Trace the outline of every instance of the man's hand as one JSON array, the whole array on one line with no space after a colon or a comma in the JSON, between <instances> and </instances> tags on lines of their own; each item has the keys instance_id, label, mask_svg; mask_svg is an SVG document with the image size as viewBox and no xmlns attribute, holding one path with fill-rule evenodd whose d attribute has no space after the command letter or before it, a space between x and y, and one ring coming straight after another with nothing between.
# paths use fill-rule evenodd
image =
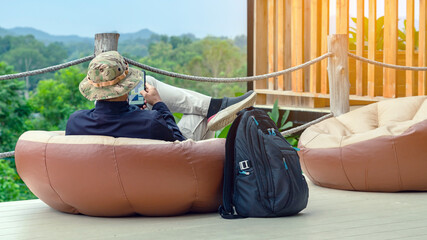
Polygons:
<instances>
[{"instance_id":1,"label":"man's hand","mask_svg":"<svg viewBox=\"0 0 427 240\"><path fill-rule=\"evenodd\" d=\"M143 95L146 102L147 103L153 106L154 105L158 102L161 102L162 100L160 97L158 92L156 88L148 83L146 83L146 90L142 90L140 93Z\"/></svg>"}]
</instances>

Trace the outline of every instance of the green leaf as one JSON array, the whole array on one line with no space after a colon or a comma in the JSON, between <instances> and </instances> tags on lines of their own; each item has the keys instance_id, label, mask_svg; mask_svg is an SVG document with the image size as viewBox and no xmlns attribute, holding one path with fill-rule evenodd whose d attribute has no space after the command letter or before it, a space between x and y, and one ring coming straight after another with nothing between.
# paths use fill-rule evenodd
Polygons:
<instances>
[{"instance_id":1,"label":"green leaf","mask_svg":"<svg viewBox=\"0 0 427 240\"><path fill-rule=\"evenodd\" d=\"M218 133L217 138L226 138L228 134L229 130L231 126L231 124L228 125L221 130L217 132L219 132L219 135Z\"/></svg>"},{"instance_id":2,"label":"green leaf","mask_svg":"<svg viewBox=\"0 0 427 240\"><path fill-rule=\"evenodd\" d=\"M288 128L291 128L293 126L293 122L289 122L291 121L287 122L279 128L280 131L284 130Z\"/></svg>"},{"instance_id":3,"label":"green leaf","mask_svg":"<svg viewBox=\"0 0 427 240\"><path fill-rule=\"evenodd\" d=\"M270 115L270 111L268 114L270 117L276 124L277 125L279 117L279 111L278 104L278 100L276 100L274 104Z\"/></svg>"},{"instance_id":4,"label":"green leaf","mask_svg":"<svg viewBox=\"0 0 427 240\"><path fill-rule=\"evenodd\" d=\"M181 119L183 115L183 113L179 113L175 112L176 113L173 113L174 118L176 123L178 123Z\"/></svg>"},{"instance_id":5,"label":"green leaf","mask_svg":"<svg viewBox=\"0 0 427 240\"><path fill-rule=\"evenodd\" d=\"M282 116L281 124L280 127L282 127L285 123L289 116L290 112L289 110L286 110Z\"/></svg>"}]
</instances>

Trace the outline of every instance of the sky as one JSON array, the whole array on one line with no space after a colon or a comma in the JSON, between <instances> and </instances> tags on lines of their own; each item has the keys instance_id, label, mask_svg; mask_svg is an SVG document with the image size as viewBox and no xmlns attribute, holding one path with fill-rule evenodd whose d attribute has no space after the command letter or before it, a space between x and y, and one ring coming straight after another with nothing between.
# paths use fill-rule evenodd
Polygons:
<instances>
[{"instance_id":1,"label":"sky","mask_svg":"<svg viewBox=\"0 0 427 240\"><path fill-rule=\"evenodd\" d=\"M201 38L209 35L216 36L234 37L238 35L246 34L246 25L247 19L246 4L247 0L115 0L71 0L67 1L61 0L0 0L1 7L0 14L0 27L4 28L23 27L32 27L54 35L77 35L85 37L92 37L97 33L117 31L119 33L131 33L146 28L158 34L177 35L192 33Z\"/></svg>"}]
</instances>

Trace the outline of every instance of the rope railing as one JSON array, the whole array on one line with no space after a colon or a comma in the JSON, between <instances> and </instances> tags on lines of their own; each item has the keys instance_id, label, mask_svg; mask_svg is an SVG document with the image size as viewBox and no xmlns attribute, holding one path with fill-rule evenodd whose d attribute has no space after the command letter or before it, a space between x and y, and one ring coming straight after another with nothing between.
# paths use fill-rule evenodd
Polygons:
<instances>
[{"instance_id":1,"label":"rope railing","mask_svg":"<svg viewBox=\"0 0 427 240\"><path fill-rule=\"evenodd\" d=\"M296 66L283 70L271 73L261 75L245 77L223 78L195 76L177 73L164 70L152 67L135 61L127 58L124 59L130 64L151 72L161 74L166 76L189 80L207 82L244 82L255 81L279 76L288 73L301 69L318 62L333 55L333 53L325 53L325 54L316 58L306 62L300 65Z\"/></svg>"},{"instance_id":2,"label":"rope railing","mask_svg":"<svg viewBox=\"0 0 427 240\"><path fill-rule=\"evenodd\" d=\"M85 62L92 60L95 57L92 55L93 56L89 56L78 59L68 62L61 64L56 65L40 69L24 72L13 74L4 75L0 75L0 80L6 80L20 78L30 76L37 75L62 69Z\"/></svg>"},{"instance_id":3,"label":"rope railing","mask_svg":"<svg viewBox=\"0 0 427 240\"><path fill-rule=\"evenodd\" d=\"M0 159L14 156L15 152L13 151L9 151L11 152L6 152L0 153Z\"/></svg>"},{"instance_id":4,"label":"rope railing","mask_svg":"<svg viewBox=\"0 0 427 240\"><path fill-rule=\"evenodd\" d=\"M333 117L333 114L331 113L328 114L323 116L319 118L309 122L297 127L293 128L289 130L283 131L280 133L284 136L287 136L303 130L309 127L326 119Z\"/></svg>"},{"instance_id":5,"label":"rope railing","mask_svg":"<svg viewBox=\"0 0 427 240\"><path fill-rule=\"evenodd\" d=\"M348 51L348 56L360 61L366 62L372 64L379 66L395 69L399 70L403 70L422 71L427 71L427 67L417 67L405 66L389 64L381 62L376 61L359 56L356 55L349 52Z\"/></svg>"}]
</instances>

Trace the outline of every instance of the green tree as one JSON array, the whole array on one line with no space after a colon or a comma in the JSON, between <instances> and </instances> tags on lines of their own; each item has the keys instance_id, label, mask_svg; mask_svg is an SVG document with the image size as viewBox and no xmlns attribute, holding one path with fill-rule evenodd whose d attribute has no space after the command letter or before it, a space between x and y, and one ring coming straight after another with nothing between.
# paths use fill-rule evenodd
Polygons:
<instances>
[{"instance_id":1,"label":"green tree","mask_svg":"<svg viewBox=\"0 0 427 240\"><path fill-rule=\"evenodd\" d=\"M0 83L0 152L11 151L13 150L18 138L27 128L25 122L30 114L30 109L24 97L23 92L25 87L23 81L13 80L1 80ZM0 62L0 75L9 74L13 73L13 67L8 65L4 62Z\"/></svg>"},{"instance_id":2,"label":"green tree","mask_svg":"<svg viewBox=\"0 0 427 240\"><path fill-rule=\"evenodd\" d=\"M41 42L35 39L31 34L27 36L6 36L2 40L0 36L0 54L1 52L0 59L13 66L16 71L23 72L61 63L67 56L67 52L63 45L59 43L52 43L46 46ZM26 98L28 99L30 90L36 85L39 80L53 75L51 74L46 74L44 75L40 75L28 77L25 77L26 87Z\"/></svg>"},{"instance_id":3,"label":"green tree","mask_svg":"<svg viewBox=\"0 0 427 240\"><path fill-rule=\"evenodd\" d=\"M32 199L37 198L27 187L17 173L14 165L12 161L5 160L0 158L0 202L10 201L23 200Z\"/></svg>"},{"instance_id":4,"label":"green tree","mask_svg":"<svg viewBox=\"0 0 427 240\"><path fill-rule=\"evenodd\" d=\"M211 77L233 77L246 75L246 56L231 40L208 37L199 41L192 41L188 36L182 37L172 37L169 39L161 37L159 42L153 43L149 46L149 55L139 60L148 65L156 67L170 71L193 75ZM235 92L245 92L246 88L246 83L207 83L178 79L174 79L155 74L154 77L169 84L180 87L197 91L214 97L233 96Z\"/></svg>"},{"instance_id":5,"label":"green tree","mask_svg":"<svg viewBox=\"0 0 427 240\"><path fill-rule=\"evenodd\" d=\"M75 67L69 67L56 73L53 79L43 80L39 82L34 94L29 98L29 103L35 112L40 114L34 117L31 122L34 129L57 130L64 130L69 117L74 111L82 109L89 109L93 107L93 102L89 101L81 95L78 89L79 83L86 75L85 73L81 72L79 68Z\"/></svg>"}]
</instances>

